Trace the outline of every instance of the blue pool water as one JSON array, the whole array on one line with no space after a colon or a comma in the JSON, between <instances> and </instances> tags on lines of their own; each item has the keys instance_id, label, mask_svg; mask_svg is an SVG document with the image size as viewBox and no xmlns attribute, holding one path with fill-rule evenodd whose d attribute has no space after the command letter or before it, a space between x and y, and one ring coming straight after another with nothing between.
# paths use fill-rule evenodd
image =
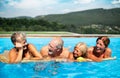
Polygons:
<instances>
[{"instance_id":1,"label":"blue pool water","mask_svg":"<svg viewBox=\"0 0 120 78\"><path fill-rule=\"evenodd\" d=\"M0 62L0 78L120 78L120 43L120 38L112 38L112 37L110 38L111 42L109 46L112 50L112 56L116 56L117 58L116 60L112 60L100 62L71 62L73 63L67 62L53 62L55 61L47 62L41 62L37 63L33 62L29 63L9 64L4 63ZM73 51L73 49L76 43L80 42L84 42L86 43L88 47L96 45L95 44L96 38L62 38L64 41L64 46L70 48L70 51ZM31 43L35 45L38 51L40 51L41 47L47 45L51 38L29 38L27 39L28 43ZM13 45L10 40L10 38L0 38L0 53L3 53L5 49L6 50L10 50L13 46Z\"/></svg>"}]
</instances>

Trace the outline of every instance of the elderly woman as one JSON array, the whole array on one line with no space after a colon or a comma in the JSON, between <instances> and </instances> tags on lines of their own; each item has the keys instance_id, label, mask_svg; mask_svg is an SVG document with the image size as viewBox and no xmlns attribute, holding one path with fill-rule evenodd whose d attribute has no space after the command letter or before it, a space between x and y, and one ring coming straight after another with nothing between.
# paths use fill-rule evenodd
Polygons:
<instances>
[{"instance_id":1,"label":"elderly woman","mask_svg":"<svg viewBox=\"0 0 120 78\"><path fill-rule=\"evenodd\" d=\"M11 37L11 40L14 45L14 48L11 49L9 53L9 63L16 63L20 62L24 59L31 60L38 60L42 58L42 56L40 54L32 44L28 44L26 39L26 35L24 33L16 32L17 33L13 33Z\"/></svg>"},{"instance_id":2,"label":"elderly woman","mask_svg":"<svg viewBox=\"0 0 120 78\"><path fill-rule=\"evenodd\" d=\"M72 61L78 61L79 62L86 61L88 60L84 58L86 58L87 46L85 43L81 42L80 42L74 47L74 51L70 53L69 58L68 59Z\"/></svg>"},{"instance_id":3,"label":"elderly woman","mask_svg":"<svg viewBox=\"0 0 120 78\"><path fill-rule=\"evenodd\" d=\"M110 44L110 39L109 38L105 36L100 36L102 37L98 37L96 41L96 46L90 47L87 52L87 57L93 61L99 62L103 60L105 58L110 58L111 56L111 50L112 49L108 48L109 42Z\"/></svg>"}]
</instances>

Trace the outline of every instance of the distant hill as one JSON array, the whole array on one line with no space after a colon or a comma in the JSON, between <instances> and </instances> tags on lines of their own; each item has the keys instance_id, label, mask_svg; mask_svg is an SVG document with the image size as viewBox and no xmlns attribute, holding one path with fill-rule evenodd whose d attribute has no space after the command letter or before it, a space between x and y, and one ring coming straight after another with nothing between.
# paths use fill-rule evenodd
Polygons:
<instances>
[{"instance_id":1,"label":"distant hill","mask_svg":"<svg viewBox=\"0 0 120 78\"><path fill-rule=\"evenodd\" d=\"M59 14L47 15L34 17L22 16L11 18L4 18L0 17L0 31L62 31L73 32L83 34L120 34L120 8L108 9L104 9L100 8L98 9L94 9L83 11L74 12L63 14Z\"/></svg>"},{"instance_id":2,"label":"distant hill","mask_svg":"<svg viewBox=\"0 0 120 78\"><path fill-rule=\"evenodd\" d=\"M19 17L14 17L12 18L21 19L32 19L32 17L28 16L17 16Z\"/></svg>"},{"instance_id":3,"label":"distant hill","mask_svg":"<svg viewBox=\"0 0 120 78\"><path fill-rule=\"evenodd\" d=\"M100 9L94 9L82 11L74 12L63 14L55 14L43 16L36 16L35 19L42 19L50 21L54 22L52 21L54 21L59 23L71 25L71 24L74 25L79 26L83 25L81 26L95 24L103 25L116 26L114 25L120 26L120 8L106 9L98 8Z\"/></svg>"}]
</instances>

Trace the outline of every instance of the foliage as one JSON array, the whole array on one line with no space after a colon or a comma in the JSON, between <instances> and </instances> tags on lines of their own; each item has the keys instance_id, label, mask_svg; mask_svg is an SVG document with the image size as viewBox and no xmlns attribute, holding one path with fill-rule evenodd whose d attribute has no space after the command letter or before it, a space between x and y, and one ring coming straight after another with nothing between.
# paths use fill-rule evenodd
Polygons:
<instances>
[{"instance_id":1,"label":"foliage","mask_svg":"<svg viewBox=\"0 0 120 78\"><path fill-rule=\"evenodd\" d=\"M50 15L44 16L38 16L34 18L26 17L7 18L0 18L0 31L66 31L78 33L85 34L120 34L120 13L120 8L115 8L117 9L110 9L106 10L102 9L88 10L86 11L76 12L65 14Z\"/></svg>"}]
</instances>

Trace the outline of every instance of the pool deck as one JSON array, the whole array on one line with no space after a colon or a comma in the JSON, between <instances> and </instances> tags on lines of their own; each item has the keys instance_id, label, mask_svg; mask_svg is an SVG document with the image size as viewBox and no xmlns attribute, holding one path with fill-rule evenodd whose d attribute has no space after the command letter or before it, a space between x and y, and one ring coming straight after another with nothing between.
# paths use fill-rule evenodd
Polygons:
<instances>
[{"instance_id":1,"label":"pool deck","mask_svg":"<svg viewBox=\"0 0 120 78\"><path fill-rule=\"evenodd\" d=\"M27 37L95 37L102 36L115 37L120 37L120 34L80 34L74 33L71 33L67 34L27 34ZM10 37L12 35L10 34L0 34L1 39L3 37Z\"/></svg>"}]
</instances>

